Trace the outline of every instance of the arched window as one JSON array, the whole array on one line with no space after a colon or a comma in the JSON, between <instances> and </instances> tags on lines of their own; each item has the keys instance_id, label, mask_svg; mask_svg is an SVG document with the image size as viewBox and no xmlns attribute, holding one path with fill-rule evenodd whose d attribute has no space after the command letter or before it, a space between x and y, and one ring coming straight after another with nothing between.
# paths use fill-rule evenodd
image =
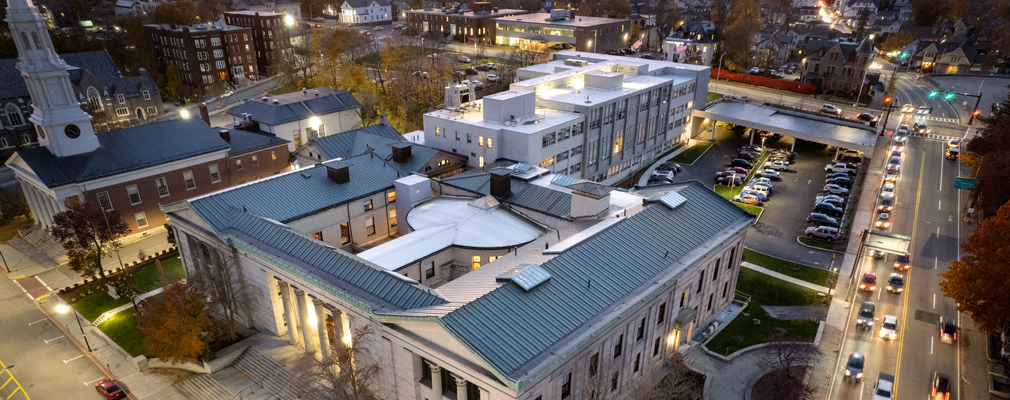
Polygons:
<instances>
[{"instance_id":1,"label":"arched window","mask_svg":"<svg viewBox=\"0 0 1010 400\"><path fill-rule=\"evenodd\" d=\"M24 120L20 108L14 104L8 104L5 109L5 111L12 126L20 126L24 125Z\"/></svg>"},{"instance_id":2,"label":"arched window","mask_svg":"<svg viewBox=\"0 0 1010 400\"><path fill-rule=\"evenodd\" d=\"M20 34L25 50L30 50L31 48L31 44L29 40L28 36L25 32L21 32Z\"/></svg>"},{"instance_id":3,"label":"arched window","mask_svg":"<svg viewBox=\"0 0 1010 400\"><path fill-rule=\"evenodd\" d=\"M100 95L96 88L90 86L87 90L87 94L88 100L90 104L94 111L99 111L103 110L103 107Z\"/></svg>"},{"instance_id":4,"label":"arched window","mask_svg":"<svg viewBox=\"0 0 1010 400\"><path fill-rule=\"evenodd\" d=\"M6 137L0 137L0 148L5 148L10 147L9 145Z\"/></svg>"},{"instance_id":5,"label":"arched window","mask_svg":"<svg viewBox=\"0 0 1010 400\"><path fill-rule=\"evenodd\" d=\"M146 117L142 108L138 107L137 107L135 111L136 117L141 120L146 119Z\"/></svg>"},{"instance_id":6,"label":"arched window","mask_svg":"<svg viewBox=\"0 0 1010 400\"><path fill-rule=\"evenodd\" d=\"M37 32L32 31L31 34L34 43L36 48L37 49L41 50L42 49L42 45L41 44L40 39L37 33Z\"/></svg>"}]
</instances>

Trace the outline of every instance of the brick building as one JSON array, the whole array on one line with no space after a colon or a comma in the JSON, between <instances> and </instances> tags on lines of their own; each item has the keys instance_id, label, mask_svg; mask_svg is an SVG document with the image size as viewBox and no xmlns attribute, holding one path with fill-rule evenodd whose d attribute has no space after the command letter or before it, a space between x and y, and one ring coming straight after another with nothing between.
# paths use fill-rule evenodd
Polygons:
<instances>
[{"instance_id":1,"label":"brick building","mask_svg":"<svg viewBox=\"0 0 1010 400\"><path fill-rule=\"evenodd\" d=\"M259 70L264 74L269 74L270 68L275 66L280 61L292 56L291 30L295 28L296 22L293 17L287 14L272 12L246 11L232 11L224 13L226 25L251 28L253 45Z\"/></svg>"},{"instance_id":2,"label":"brick building","mask_svg":"<svg viewBox=\"0 0 1010 400\"><path fill-rule=\"evenodd\" d=\"M496 18L494 30L495 44L522 47L533 41L538 41L550 46L559 43L573 45L576 51L603 53L613 50L628 48L631 26L630 20L571 15L567 10L553 10L552 13L538 13Z\"/></svg>"},{"instance_id":3,"label":"brick building","mask_svg":"<svg viewBox=\"0 0 1010 400\"><path fill-rule=\"evenodd\" d=\"M257 79L259 72L255 55L252 28L232 26L220 24L201 24L189 26L183 26L172 24L150 24L144 26L145 35L159 62L165 66L174 65L179 71L182 82L194 87L204 87L207 93L217 94L249 80Z\"/></svg>"},{"instance_id":4,"label":"brick building","mask_svg":"<svg viewBox=\"0 0 1010 400\"><path fill-rule=\"evenodd\" d=\"M493 7L487 2L477 2L472 4L473 9L450 9L446 10L434 8L427 8L419 10L406 10L407 27L410 31L422 33L429 32L437 32L445 36L466 36L466 40L471 40L475 37L486 42L491 42L494 38L494 18L525 14L529 14L527 11L515 9L500 9Z\"/></svg>"},{"instance_id":5,"label":"brick building","mask_svg":"<svg viewBox=\"0 0 1010 400\"><path fill-rule=\"evenodd\" d=\"M873 56L872 44L867 40L862 43L818 40L809 40L803 53L802 81L812 83L821 80L823 89L837 92L854 93L860 89Z\"/></svg>"}]
</instances>

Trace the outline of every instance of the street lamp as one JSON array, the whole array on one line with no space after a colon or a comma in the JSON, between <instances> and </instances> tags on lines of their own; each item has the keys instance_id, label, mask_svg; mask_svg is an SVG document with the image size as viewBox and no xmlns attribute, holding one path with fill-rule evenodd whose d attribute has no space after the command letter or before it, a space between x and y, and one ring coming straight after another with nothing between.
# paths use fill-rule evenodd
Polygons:
<instances>
[{"instance_id":1,"label":"street lamp","mask_svg":"<svg viewBox=\"0 0 1010 400\"><path fill-rule=\"evenodd\" d=\"M83 330L82 323L81 325L80 319L76 311L73 312L85 341L87 347L89 352L93 351L92 350L88 341L86 334ZM56 306L56 311L61 314L65 314L71 310L71 308L64 304L60 304Z\"/></svg>"},{"instance_id":2,"label":"street lamp","mask_svg":"<svg viewBox=\"0 0 1010 400\"><path fill-rule=\"evenodd\" d=\"M719 61L719 65L717 73L717 77L716 81L715 90L717 93L718 85L721 73L721 68L724 56L726 55L725 50L724 52L720 57Z\"/></svg>"}]
</instances>

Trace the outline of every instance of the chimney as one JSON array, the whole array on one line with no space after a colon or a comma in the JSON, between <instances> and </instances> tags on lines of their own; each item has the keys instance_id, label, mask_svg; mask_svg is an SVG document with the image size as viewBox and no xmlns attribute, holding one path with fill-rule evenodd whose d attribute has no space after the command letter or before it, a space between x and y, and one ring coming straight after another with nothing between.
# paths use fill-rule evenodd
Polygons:
<instances>
[{"instance_id":1,"label":"chimney","mask_svg":"<svg viewBox=\"0 0 1010 400\"><path fill-rule=\"evenodd\" d=\"M387 117L387 114L381 114L379 115L380 119L380 124L385 125L389 125Z\"/></svg>"},{"instance_id":2,"label":"chimney","mask_svg":"<svg viewBox=\"0 0 1010 400\"><path fill-rule=\"evenodd\" d=\"M209 118L209 112L207 107L205 104L201 104L199 107L200 118L208 125L211 125Z\"/></svg>"},{"instance_id":3,"label":"chimney","mask_svg":"<svg viewBox=\"0 0 1010 400\"><path fill-rule=\"evenodd\" d=\"M326 166L327 170L327 174L330 179L339 184L341 184L349 182L349 167L344 164L337 164L336 163L337 167Z\"/></svg>"},{"instance_id":4,"label":"chimney","mask_svg":"<svg viewBox=\"0 0 1010 400\"><path fill-rule=\"evenodd\" d=\"M230 143L230 131L227 129L222 129L218 131L220 135L223 140Z\"/></svg>"},{"instance_id":5,"label":"chimney","mask_svg":"<svg viewBox=\"0 0 1010 400\"><path fill-rule=\"evenodd\" d=\"M408 141L404 143L397 143L392 145L392 158L394 162L399 163L405 163L411 156L411 145Z\"/></svg>"},{"instance_id":6,"label":"chimney","mask_svg":"<svg viewBox=\"0 0 1010 400\"><path fill-rule=\"evenodd\" d=\"M511 172L504 169L497 169L490 172L490 195L496 198L508 198L511 194Z\"/></svg>"}]
</instances>

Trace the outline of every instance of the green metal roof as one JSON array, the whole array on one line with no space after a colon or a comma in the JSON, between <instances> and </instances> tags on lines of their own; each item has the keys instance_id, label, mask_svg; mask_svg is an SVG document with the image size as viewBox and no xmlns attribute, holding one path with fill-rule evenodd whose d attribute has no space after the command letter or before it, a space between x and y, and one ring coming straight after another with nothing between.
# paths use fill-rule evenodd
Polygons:
<instances>
[{"instance_id":1,"label":"green metal roof","mask_svg":"<svg viewBox=\"0 0 1010 400\"><path fill-rule=\"evenodd\" d=\"M526 182L513 177L511 181L511 194L508 198L499 200L509 204L564 219L569 219L571 214L571 194ZM484 196L490 195L490 172L474 172L472 173L465 173L442 179L441 183Z\"/></svg>"},{"instance_id":2,"label":"green metal roof","mask_svg":"<svg viewBox=\"0 0 1010 400\"><path fill-rule=\"evenodd\" d=\"M438 155L439 151L433 148L408 142L396 129L389 125L383 124L378 124L331 135L316 139L311 141L324 159L348 158L371 152L384 159L397 167L402 173L423 172L421 170L430 160ZM392 146L405 143L411 145L411 157L401 164L392 162Z\"/></svg>"}]
</instances>

